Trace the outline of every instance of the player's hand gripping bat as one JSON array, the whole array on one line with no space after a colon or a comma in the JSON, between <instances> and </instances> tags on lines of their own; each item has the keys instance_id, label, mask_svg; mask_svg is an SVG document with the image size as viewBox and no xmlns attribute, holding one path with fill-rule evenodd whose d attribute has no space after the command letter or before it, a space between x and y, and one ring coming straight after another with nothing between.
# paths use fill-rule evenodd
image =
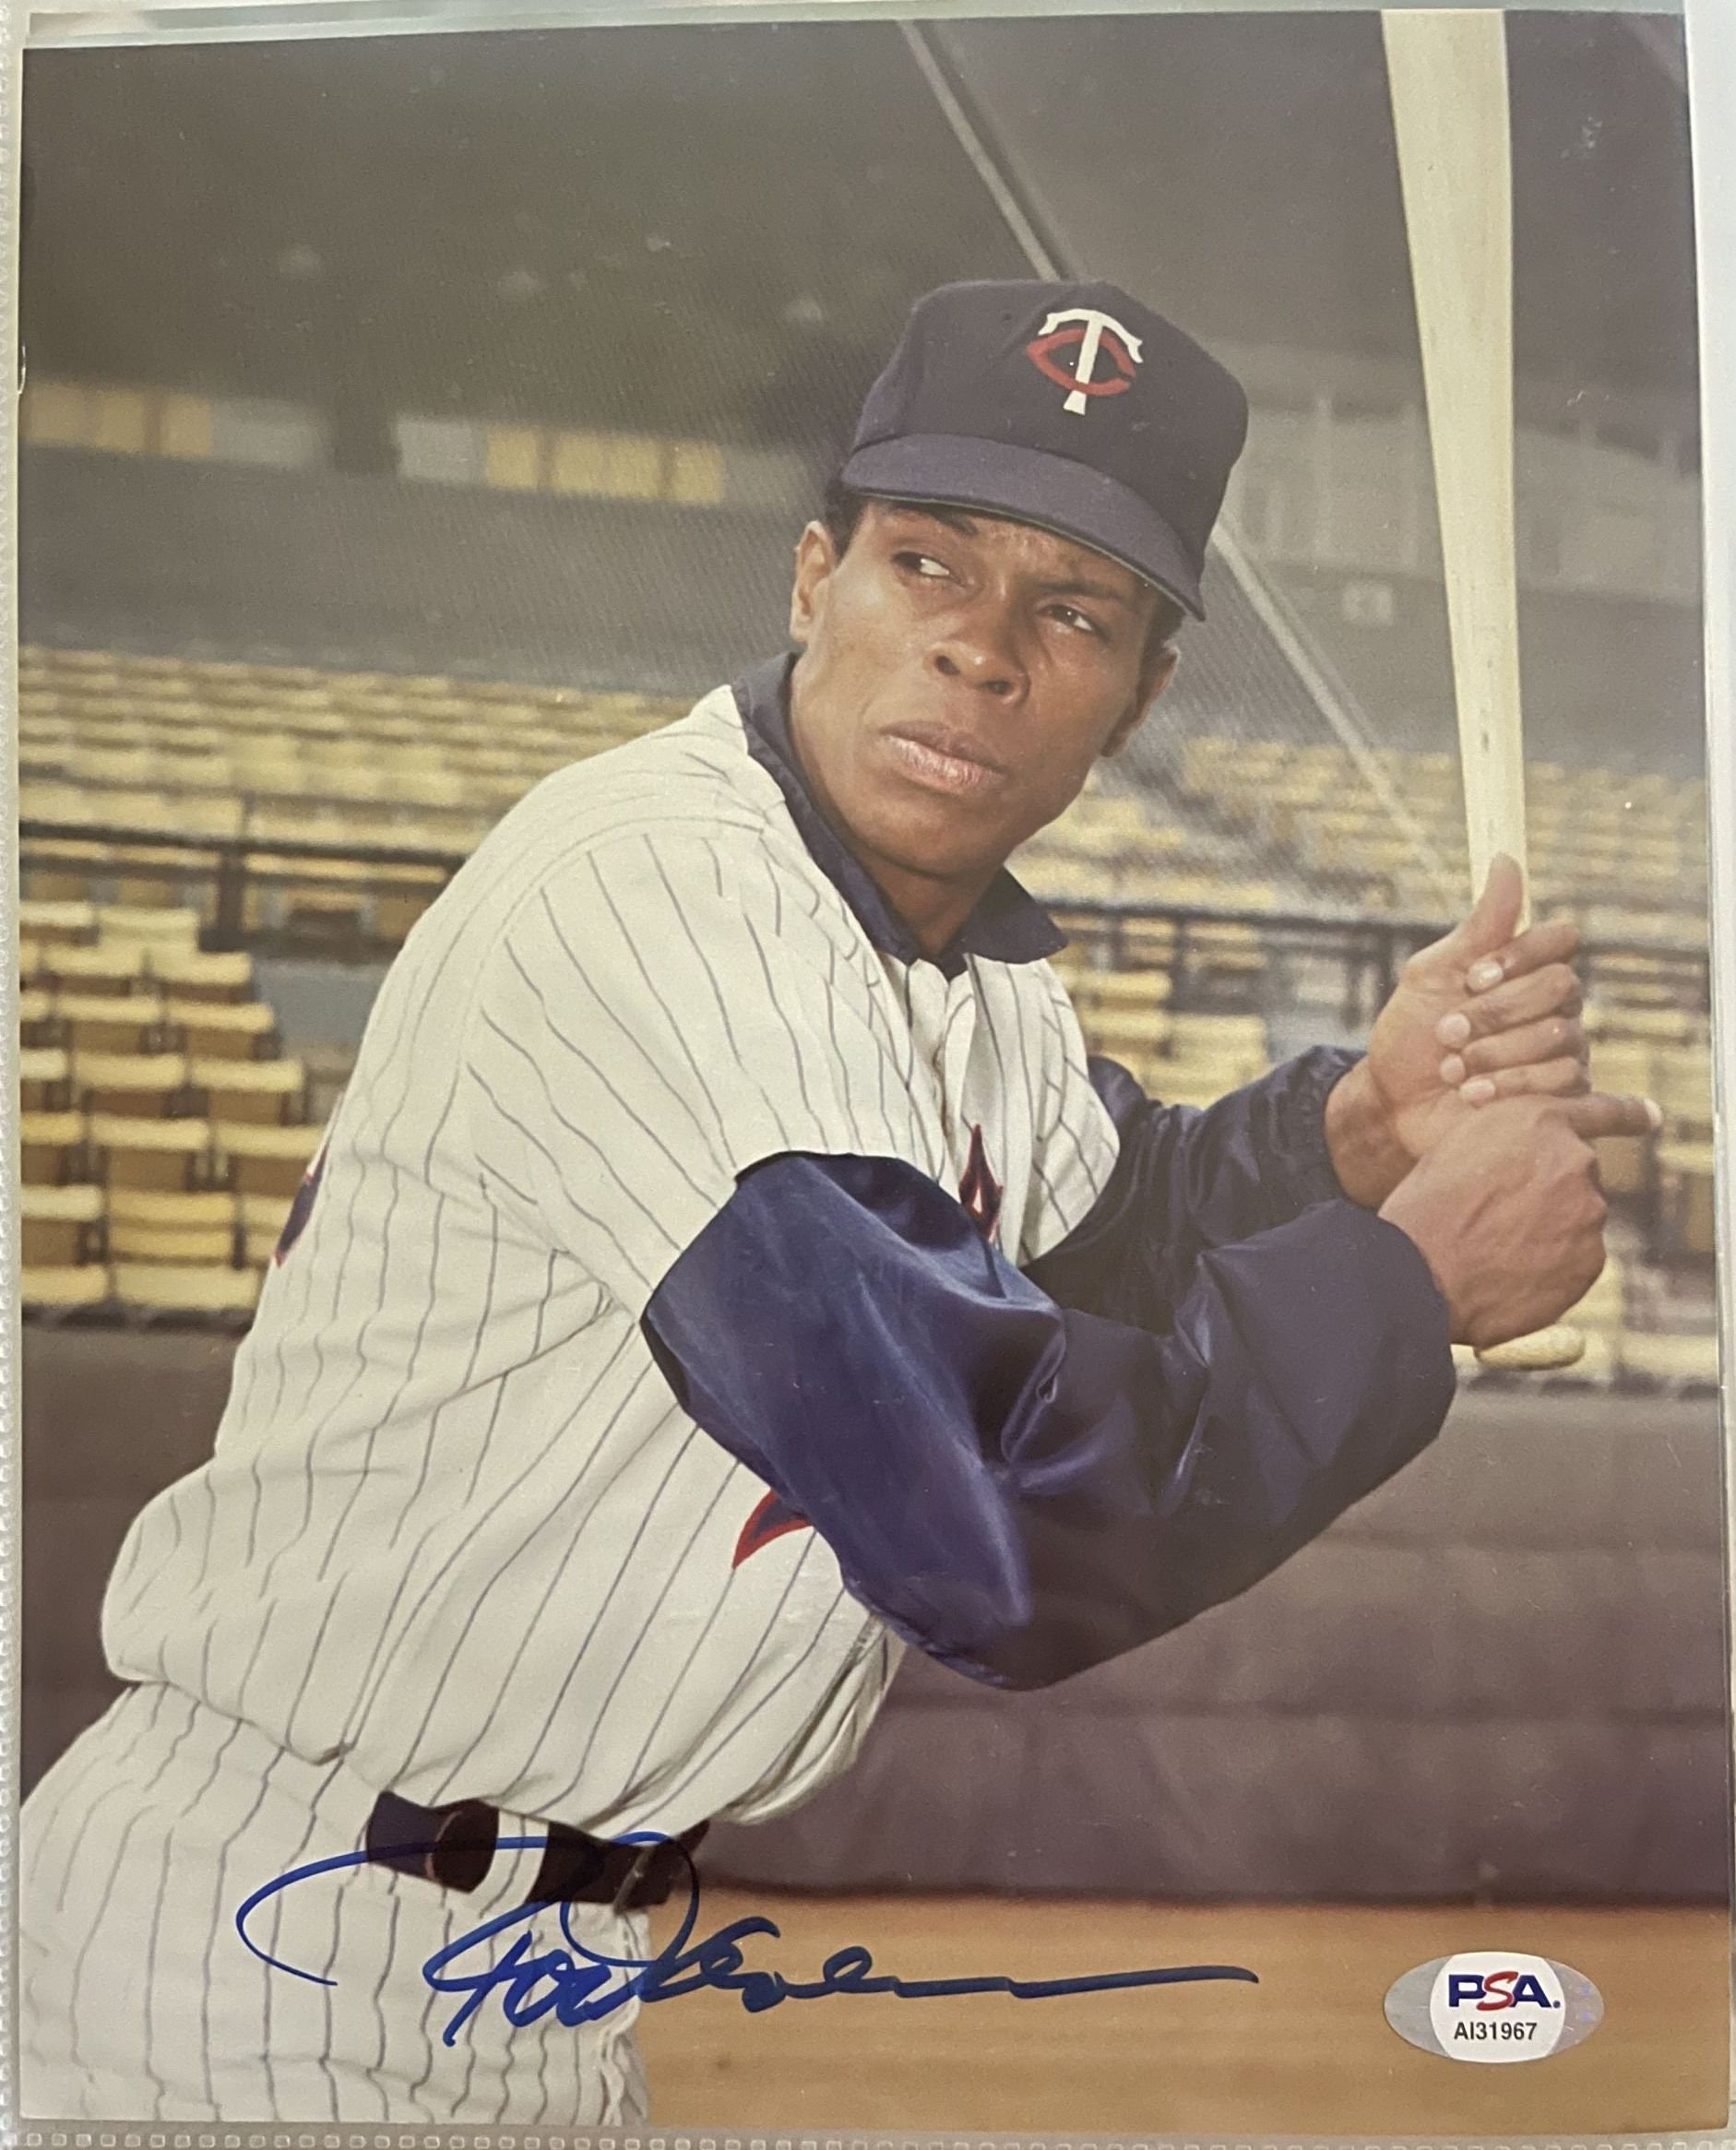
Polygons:
<instances>
[{"instance_id":1,"label":"player's hand gripping bat","mask_svg":"<svg viewBox=\"0 0 1736 2150\"><path fill-rule=\"evenodd\" d=\"M1501 12L1492 9L1385 11L1382 18L1423 370L1440 527L1474 897L1494 856L1504 851L1526 870L1524 769L1518 651L1514 493L1511 157L1504 28ZM1485 1365L1541 1369L1572 1365L1583 1355L1584 1338L1563 1324L1479 1353Z\"/></svg>"}]
</instances>

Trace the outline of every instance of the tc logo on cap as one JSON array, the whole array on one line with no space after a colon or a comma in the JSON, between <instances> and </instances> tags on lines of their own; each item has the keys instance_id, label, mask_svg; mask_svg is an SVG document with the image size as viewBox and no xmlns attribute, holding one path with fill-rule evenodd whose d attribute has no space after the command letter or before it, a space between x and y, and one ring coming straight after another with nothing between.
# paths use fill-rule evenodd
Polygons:
<instances>
[{"instance_id":1,"label":"tc logo on cap","mask_svg":"<svg viewBox=\"0 0 1736 2150\"><path fill-rule=\"evenodd\" d=\"M1067 411L1081 415L1088 410L1088 398L1125 393L1143 357L1140 340L1111 315L1092 308L1077 308L1050 313L1038 338L1026 346L1026 354L1047 378L1070 389L1063 406ZM1092 379L1100 354L1105 348L1120 376L1099 381ZM1055 361L1054 352L1077 346L1077 356L1070 373Z\"/></svg>"}]
</instances>

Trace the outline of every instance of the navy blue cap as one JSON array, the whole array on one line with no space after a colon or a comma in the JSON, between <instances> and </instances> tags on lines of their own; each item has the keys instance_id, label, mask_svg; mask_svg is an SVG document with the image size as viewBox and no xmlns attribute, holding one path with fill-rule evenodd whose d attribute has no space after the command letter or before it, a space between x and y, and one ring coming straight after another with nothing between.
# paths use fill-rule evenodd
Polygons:
<instances>
[{"instance_id":1,"label":"navy blue cap","mask_svg":"<svg viewBox=\"0 0 1736 2150\"><path fill-rule=\"evenodd\" d=\"M1209 536L1247 430L1247 398L1235 378L1191 338L1109 282L1063 283L1030 280L943 285L916 303L898 348L866 398L841 481L871 496L970 506L1040 526L1117 559L1203 619L1200 584Z\"/></svg>"}]
</instances>

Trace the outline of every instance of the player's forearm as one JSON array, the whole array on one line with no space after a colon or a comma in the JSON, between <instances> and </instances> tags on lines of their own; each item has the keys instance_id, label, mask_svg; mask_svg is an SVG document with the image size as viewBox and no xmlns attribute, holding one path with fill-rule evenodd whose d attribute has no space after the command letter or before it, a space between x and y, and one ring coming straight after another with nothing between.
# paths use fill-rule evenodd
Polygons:
<instances>
[{"instance_id":1,"label":"player's forearm","mask_svg":"<svg viewBox=\"0 0 1736 2150\"><path fill-rule=\"evenodd\" d=\"M744 1177L736 1196L666 1277L645 1316L646 1335L685 1409L831 1543L850 1588L913 1644L969 1676L1005 1686L1048 1684L1175 1627L1266 1574L1433 1438L1453 1393L1445 1311L1424 1264L1401 1231L1338 1201L1251 1241L1210 1252L1162 1335L1059 1308L978 1239L961 1209L923 1176L890 1160L781 1158Z\"/></svg>"}]
</instances>

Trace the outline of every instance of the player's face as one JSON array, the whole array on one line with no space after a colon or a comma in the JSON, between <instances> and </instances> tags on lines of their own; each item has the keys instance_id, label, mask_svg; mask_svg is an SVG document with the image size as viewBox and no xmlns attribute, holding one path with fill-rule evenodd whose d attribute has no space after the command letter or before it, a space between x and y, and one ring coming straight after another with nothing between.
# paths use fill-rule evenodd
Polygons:
<instances>
[{"instance_id":1,"label":"player's face","mask_svg":"<svg viewBox=\"0 0 1736 2150\"><path fill-rule=\"evenodd\" d=\"M1128 569L1077 543L1031 526L955 509L871 502L841 558L822 525L811 523L799 544L791 633L803 650L792 683L792 729L805 772L824 809L920 937L937 947L956 930L993 873L1020 842L1057 817L1078 794L1097 759L1123 746L1173 670L1174 649L1147 650L1157 593Z\"/></svg>"}]
</instances>

